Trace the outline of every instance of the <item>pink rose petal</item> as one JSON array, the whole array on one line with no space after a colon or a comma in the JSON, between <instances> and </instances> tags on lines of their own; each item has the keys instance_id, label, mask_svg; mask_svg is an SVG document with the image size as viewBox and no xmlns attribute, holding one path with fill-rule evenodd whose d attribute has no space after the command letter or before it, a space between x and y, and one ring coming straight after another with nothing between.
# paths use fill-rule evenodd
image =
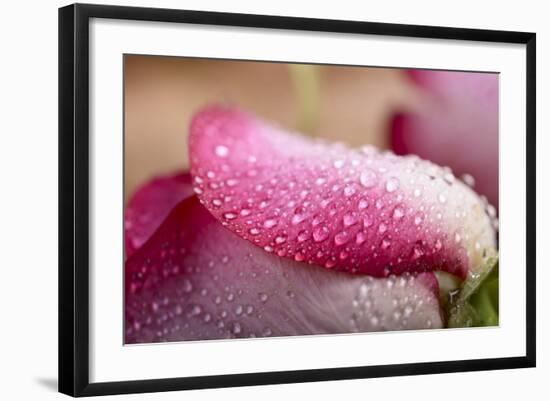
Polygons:
<instances>
[{"instance_id":1,"label":"pink rose petal","mask_svg":"<svg viewBox=\"0 0 550 401\"><path fill-rule=\"evenodd\" d=\"M454 177L451 172L416 157L398 157L391 153L381 153L373 148L351 149L341 144L329 144L289 133L267 124L244 112L215 105L206 109L196 115L191 125L190 140L191 172L195 179L195 191L204 205L224 226L251 243L277 255L338 270L381 277L396 274L443 270L464 278L468 272L481 268L484 250L495 248L494 232L481 200L472 190Z\"/></svg>"},{"instance_id":2,"label":"pink rose petal","mask_svg":"<svg viewBox=\"0 0 550 401\"><path fill-rule=\"evenodd\" d=\"M498 207L498 109L499 79L497 74L477 73L465 73L445 71L413 70L409 73L416 83L427 92L428 101L415 112L396 116L392 125L392 149L399 154L415 154L439 164L450 166L458 174L470 174L475 180L475 188L489 199L492 204Z\"/></svg>"},{"instance_id":3,"label":"pink rose petal","mask_svg":"<svg viewBox=\"0 0 550 401\"><path fill-rule=\"evenodd\" d=\"M187 173L179 173L169 176L159 177L149 182L138 190L131 198L125 210L125 234L126 254L127 258L143 245L158 227L169 213L173 207L183 199L192 195L193 191L191 183L191 176Z\"/></svg>"},{"instance_id":4,"label":"pink rose petal","mask_svg":"<svg viewBox=\"0 0 550 401\"><path fill-rule=\"evenodd\" d=\"M195 196L178 204L150 239L126 261L126 343L298 335L323 334L405 329L438 328L443 326L438 300L437 283L432 273L423 273L416 277L409 275L380 279L337 272L284 259L256 247L227 230L201 205Z\"/></svg>"}]
</instances>

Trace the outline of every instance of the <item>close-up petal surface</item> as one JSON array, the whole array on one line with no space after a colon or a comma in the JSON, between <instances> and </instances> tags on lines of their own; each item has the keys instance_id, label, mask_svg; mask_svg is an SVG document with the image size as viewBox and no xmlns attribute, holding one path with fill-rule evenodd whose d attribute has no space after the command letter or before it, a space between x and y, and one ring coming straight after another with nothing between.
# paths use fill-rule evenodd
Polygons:
<instances>
[{"instance_id":1,"label":"close-up petal surface","mask_svg":"<svg viewBox=\"0 0 550 401\"><path fill-rule=\"evenodd\" d=\"M334 271L279 257L247 242L224 227L201 205L196 197L191 197L179 203L147 242L126 261L125 336L126 343L145 343L149 342L342 333L405 329L441 328L444 324L439 305L437 282L432 272L415 275L392 276L380 279Z\"/></svg>"},{"instance_id":2,"label":"close-up petal surface","mask_svg":"<svg viewBox=\"0 0 550 401\"><path fill-rule=\"evenodd\" d=\"M424 101L418 103L416 109L397 115L392 122L391 142L392 148L397 154L414 154L444 166L450 166L458 174L466 174L475 180L475 187L478 192L488 198L491 204L498 209L498 169L499 129L498 122L499 78L498 74L447 71L411 70L408 74L414 83L422 90Z\"/></svg>"},{"instance_id":3,"label":"close-up petal surface","mask_svg":"<svg viewBox=\"0 0 550 401\"><path fill-rule=\"evenodd\" d=\"M178 173L173 175L158 177L152 180L138 190L130 200L125 209L125 235L126 257L130 256L145 243L159 226L175 205L185 198L191 196L193 192L189 173Z\"/></svg>"},{"instance_id":4,"label":"close-up petal surface","mask_svg":"<svg viewBox=\"0 0 550 401\"><path fill-rule=\"evenodd\" d=\"M332 144L288 132L264 122L252 115L231 107L211 106L198 113L192 121L189 140L191 171L195 191L201 202L221 224L237 235L270 254L345 272L366 274L377 277L442 270L463 279L482 268L485 254L496 247L494 230L484 202L470 187L454 177L451 171L413 156L402 157L370 147L353 149L341 144Z\"/></svg>"}]
</instances>

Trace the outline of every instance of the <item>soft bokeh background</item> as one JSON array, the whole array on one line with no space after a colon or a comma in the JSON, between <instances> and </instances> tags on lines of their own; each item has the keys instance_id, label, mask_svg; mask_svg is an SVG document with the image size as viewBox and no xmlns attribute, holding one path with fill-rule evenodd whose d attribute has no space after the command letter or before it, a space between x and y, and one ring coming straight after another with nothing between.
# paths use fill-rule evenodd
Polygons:
<instances>
[{"instance_id":1,"label":"soft bokeh background","mask_svg":"<svg viewBox=\"0 0 550 401\"><path fill-rule=\"evenodd\" d=\"M301 131L311 135L346 142L352 145L373 144L382 148L389 147L388 127L392 115L398 111L414 109L422 94L401 69L329 66L308 66L279 63L234 61L133 55L125 58L125 195L127 200L138 187L152 177L188 167L187 134L191 117L200 107L213 102L223 102L236 105L287 128Z\"/></svg>"}]
</instances>

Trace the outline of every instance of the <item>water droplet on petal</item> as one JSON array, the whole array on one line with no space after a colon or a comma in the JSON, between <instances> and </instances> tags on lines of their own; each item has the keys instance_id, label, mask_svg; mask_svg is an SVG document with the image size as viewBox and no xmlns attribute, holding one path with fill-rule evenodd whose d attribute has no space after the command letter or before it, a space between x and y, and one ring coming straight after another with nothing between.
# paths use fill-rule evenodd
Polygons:
<instances>
[{"instance_id":1,"label":"water droplet on petal","mask_svg":"<svg viewBox=\"0 0 550 401\"><path fill-rule=\"evenodd\" d=\"M182 288L185 293L189 293L193 290L193 286L190 280L186 279L183 282Z\"/></svg>"},{"instance_id":2,"label":"water droplet on petal","mask_svg":"<svg viewBox=\"0 0 550 401\"><path fill-rule=\"evenodd\" d=\"M265 293L262 292L258 294L259 300L263 303L265 303L268 299L268 295Z\"/></svg>"},{"instance_id":3,"label":"water droplet on petal","mask_svg":"<svg viewBox=\"0 0 550 401\"><path fill-rule=\"evenodd\" d=\"M267 219L266 221L265 219L264 226L266 228L271 228L277 225L277 220L273 219Z\"/></svg>"},{"instance_id":4,"label":"water droplet on petal","mask_svg":"<svg viewBox=\"0 0 550 401\"><path fill-rule=\"evenodd\" d=\"M472 188L474 188L475 184L475 180L473 176L469 174L465 174L461 176L463 182L467 185Z\"/></svg>"},{"instance_id":5,"label":"water droplet on petal","mask_svg":"<svg viewBox=\"0 0 550 401\"><path fill-rule=\"evenodd\" d=\"M345 231L344 231L337 233L334 238L334 241L336 245L342 245L348 242L349 240L349 233Z\"/></svg>"},{"instance_id":6,"label":"water droplet on petal","mask_svg":"<svg viewBox=\"0 0 550 401\"><path fill-rule=\"evenodd\" d=\"M329 230L326 226L322 226L317 228L313 231L313 238L315 242L321 242L327 239L329 235Z\"/></svg>"},{"instance_id":7,"label":"water droplet on petal","mask_svg":"<svg viewBox=\"0 0 550 401\"><path fill-rule=\"evenodd\" d=\"M461 237L459 233L457 232L456 231L454 238L456 243L459 243L461 241Z\"/></svg>"},{"instance_id":8,"label":"water droplet on petal","mask_svg":"<svg viewBox=\"0 0 550 401\"><path fill-rule=\"evenodd\" d=\"M346 227L352 226L353 225L357 223L358 219L358 217L356 213L354 212L347 212L343 217L343 222Z\"/></svg>"},{"instance_id":9,"label":"water droplet on petal","mask_svg":"<svg viewBox=\"0 0 550 401\"><path fill-rule=\"evenodd\" d=\"M392 177L388 179L385 186L387 192L391 192L389 193L396 191L399 187L399 181L396 177Z\"/></svg>"},{"instance_id":10,"label":"water droplet on petal","mask_svg":"<svg viewBox=\"0 0 550 401\"><path fill-rule=\"evenodd\" d=\"M315 180L316 185L320 185L319 186L324 184L325 182L326 184L326 179L321 177L320 177Z\"/></svg>"},{"instance_id":11,"label":"water droplet on petal","mask_svg":"<svg viewBox=\"0 0 550 401\"><path fill-rule=\"evenodd\" d=\"M284 244L282 243L286 242L286 235L280 235L275 238L275 243L278 244Z\"/></svg>"},{"instance_id":12,"label":"water droplet on petal","mask_svg":"<svg viewBox=\"0 0 550 401\"><path fill-rule=\"evenodd\" d=\"M302 242L306 241L309 237L309 233L305 230L304 230L300 232L297 237L298 242Z\"/></svg>"},{"instance_id":13,"label":"water droplet on petal","mask_svg":"<svg viewBox=\"0 0 550 401\"><path fill-rule=\"evenodd\" d=\"M227 157L229 153L229 149L225 146L223 145L219 145L215 147L215 153L218 157L222 157L223 158Z\"/></svg>"},{"instance_id":14,"label":"water droplet on petal","mask_svg":"<svg viewBox=\"0 0 550 401\"><path fill-rule=\"evenodd\" d=\"M369 202L368 199L364 198L359 201L358 208L361 210L365 209L369 206Z\"/></svg>"},{"instance_id":15,"label":"water droplet on petal","mask_svg":"<svg viewBox=\"0 0 550 401\"><path fill-rule=\"evenodd\" d=\"M405 213L403 209L399 206L395 208L393 214L393 218L397 220L402 218L403 217Z\"/></svg>"},{"instance_id":16,"label":"water droplet on petal","mask_svg":"<svg viewBox=\"0 0 550 401\"><path fill-rule=\"evenodd\" d=\"M369 169L367 169L360 174L360 182L364 187L369 188L375 186L377 182L377 176L375 172Z\"/></svg>"},{"instance_id":17,"label":"water droplet on petal","mask_svg":"<svg viewBox=\"0 0 550 401\"><path fill-rule=\"evenodd\" d=\"M236 218L237 218L237 214L232 212L228 212L223 214L223 217L228 220L232 220Z\"/></svg>"},{"instance_id":18,"label":"water droplet on petal","mask_svg":"<svg viewBox=\"0 0 550 401\"><path fill-rule=\"evenodd\" d=\"M233 334L240 334L242 330L241 326L238 322L234 322L232 326L232 330L231 330Z\"/></svg>"},{"instance_id":19,"label":"water droplet on petal","mask_svg":"<svg viewBox=\"0 0 550 401\"><path fill-rule=\"evenodd\" d=\"M344 195L348 197L354 195L356 191L356 189L354 185L352 184L348 184L350 185L346 185L344 189Z\"/></svg>"},{"instance_id":20,"label":"water droplet on petal","mask_svg":"<svg viewBox=\"0 0 550 401\"><path fill-rule=\"evenodd\" d=\"M367 234L363 231L361 231L356 234L356 242L357 244L361 244L366 241L367 237Z\"/></svg>"}]
</instances>

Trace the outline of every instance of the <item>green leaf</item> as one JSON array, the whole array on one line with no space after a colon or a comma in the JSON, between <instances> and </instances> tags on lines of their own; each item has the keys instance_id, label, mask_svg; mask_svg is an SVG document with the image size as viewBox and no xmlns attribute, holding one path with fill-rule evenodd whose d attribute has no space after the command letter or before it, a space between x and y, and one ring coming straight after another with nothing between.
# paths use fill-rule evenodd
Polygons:
<instances>
[{"instance_id":1,"label":"green leaf","mask_svg":"<svg viewBox=\"0 0 550 401\"><path fill-rule=\"evenodd\" d=\"M471 327L494 326L499 324L499 288L498 257L492 257L487 259L485 267L480 274L473 275L465 281L460 289L450 293L447 305L448 327L454 328L461 327Z\"/></svg>"}]
</instances>

